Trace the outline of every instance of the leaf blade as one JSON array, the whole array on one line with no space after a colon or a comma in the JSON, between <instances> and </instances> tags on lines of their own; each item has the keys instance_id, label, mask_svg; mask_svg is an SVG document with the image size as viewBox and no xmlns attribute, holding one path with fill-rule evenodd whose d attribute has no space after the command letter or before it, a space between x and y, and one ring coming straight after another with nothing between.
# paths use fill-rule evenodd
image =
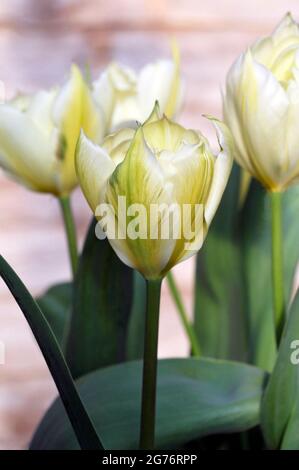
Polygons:
<instances>
[{"instance_id":1,"label":"leaf blade","mask_svg":"<svg viewBox=\"0 0 299 470\"><path fill-rule=\"evenodd\" d=\"M158 370L157 414L156 427L156 447L161 448L177 446L198 437L216 432L231 432L247 429L256 425L259 420L259 406L265 379L265 373L257 368L244 364L200 358L160 360ZM107 449L131 449L138 448L140 414L142 365L141 361L132 361L99 370L81 378L78 383L80 391L96 424L101 421L103 441ZM61 405L56 401L47 413L32 441L31 448L36 449L67 448L76 448L76 442L61 411ZM60 429L59 438L53 429Z\"/></svg>"},{"instance_id":2,"label":"leaf blade","mask_svg":"<svg viewBox=\"0 0 299 470\"><path fill-rule=\"evenodd\" d=\"M45 317L25 286L13 270L0 254L0 274L6 284L20 307L33 333L46 362L59 392L70 422L71 423L82 448L87 449L104 449L78 393L75 385L58 343Z\"/></svg>"},{"instance_id":3,"label":"leaf blade","mask_svg":"<svg viewBox=\"0 0 299 470\"><path fill-rule=\"evenodd\" d=\"M66 355L67 361L74 376L78 377L95 369L125 360L126 356L126 346L129 318L131 310L132 295L133 271L121 262L111 247L107 239L101 241L95 237L96 220L93 220L90 226L84 247L74 285L74 291L73 308L66 348Z\"/></svg>"},{"instance_id":4,"label":"leaf blade","mask_svg":"<svg viewBox=\"0 0 299 470\"><path fill-rule=\"evenodd\" d=\"M256 182L252 181L250 189L242 214L241 226L242 230L242 245L244 276L246 292L245 300L248 306L248 318L250 345L250 362L269 371L273 369L277 354L273 316L271 281L271 223L269 201L266 191ZM283 238L284 244L283 248L285 291L285 298L287 305L292 292L294 275L299 255L297 214L299 210L299 187L295 186L282 194Z\"/></svg>"},{"instance_id":5,"label":"leaf blade","mask_svg":"<svg viewBox=\"0 0 299 470\"><path fill-rule=\"evenodd\" d=\"M293 341L299 339L299 297L298 293L295 299L291 306L287 323L286 323L278 353L278 357L263 398L261 411L262 421L262 428L268 444L272 448L293 449L299 449L298 425L299 419L299 367L291 362L291 356L292 350L291 345Z\"/></svg>"},{"instance_id":6,"label":"leaf blade","mask_svg":"<svg viewBox=\"0 0 299 470\"><path fill-rule=\"evenodd\" d=\"M70 310L72 299L72 283L61 283L51 287L42 295L37 298L36 301L43 312L55 335L60 345L63 349L67 326L70 319Z\"/></svg>"},{"instance_id":7,"label":"leaf blade","mask_svg":"<svg viewBox=\"0 0 299 470\"><path fill-rule=\"evenodd\" d=\"M203 355L216 358L240 360L246 358L247 342L247 328L243 298L243 284L238 231L240 171L235 164L222 200L211 226L206 240L197 257L195 287L194 326L198 336ZM237 330L241 333L236 336L233 332Z\"/></svg>"}]
</instances>

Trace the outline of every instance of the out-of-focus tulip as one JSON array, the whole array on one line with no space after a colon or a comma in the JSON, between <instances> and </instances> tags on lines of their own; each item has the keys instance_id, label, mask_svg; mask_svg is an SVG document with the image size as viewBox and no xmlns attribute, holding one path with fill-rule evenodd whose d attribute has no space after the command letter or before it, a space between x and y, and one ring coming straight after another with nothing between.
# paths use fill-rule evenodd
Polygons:
<instances>
[{"instance_id":1,"label":"out-of-focus tulip","mask_svg":"<svg viewBox=\"0 0 299 470\"><path fill-rule=\"evenodd\" d=\"M114 131L122 125L127 125L131 122L144 122L151 112L156 101L159 101L161 111L169 118L173 118L182 105L183 87L180 75L180 68L179 51L174 43L172 50L173 50L173 56L172 60L160 60L154 63L147 64L137 75L131 68L121 66L116 63L111 63L94 84L94 97L99 106L103 109L106 119L107 131Z\"/></svg>"},{"instance_id":2,"label":"out-of-focus tulip","mask_svg":"<svg viewBox=\"0 0 299 470\"><path fill-rule=\"evenodd\" d=\"M298 26L288 13L275 30L271 36L259 40L237 59L228 73L224 101L224 111L225 121L231 129L235 141L237 162L248 172L257 179L270 191L282 191L299 180L299 30Z\"/></svg>"},{"instance_id":3,"label":"out-of-focus tulip","mask_svg":"<svg viewBox=\"0 0 299 470\"><path fill-rule=\"evenodd\" d=\"M81 128L91 138L96 141L102 139L104 130L102 114L92 99L92 95L77 66L73 65L69 81L62 88L54 88L48 91L40 91L31 96L19 96L7 103L0 105L0 166L21 183L34 190L53 194L57 196L67 195L77 184L77 180L74 163L75 149Z\"/></svg>"},{"instance_id":4,"label":"out-of-focus tulip","mask_svg":"<svg viewBox=\"0 0 299 470\"><path fill-rule=\"evenodd\" d=\"M162 277L176 264L188 258L200 249L223 193L231 170L232 160L232 137L226 126L220 121L212 119L216 128L221 150L217 157L213 155L208 142L199 132L188 130L160 115L157 105L148 120L136 130L124 128L107 137L101 147L94 144L82 133L78 143L76 155L76 168L80 186L93 212L100 216L99 204L109 205L113 209L107 217L116 225L118 234L115 239L107 232L110 243L123 262L140 271L148 280ZM172 236L164 239L161 235L165 223L169 214L168 210L175 206L182 210L186 205L194 209L197 204L202 208L200 221L192 211L193 238L185 237L184 226L178 238ZM147 223L145 232L136 238L128 236L129 223L136 223L133 218L139 204L146 209L140 221L140 227L145 218ZM155 226L151 226L150 210L153 206L164 207L156 221ZM125 197L127 212L119 210L119 197ZM104 225L103 219L99 218L100 222ZM153 233L158 234L154 239Z\"/></svg>"}]
</instances>

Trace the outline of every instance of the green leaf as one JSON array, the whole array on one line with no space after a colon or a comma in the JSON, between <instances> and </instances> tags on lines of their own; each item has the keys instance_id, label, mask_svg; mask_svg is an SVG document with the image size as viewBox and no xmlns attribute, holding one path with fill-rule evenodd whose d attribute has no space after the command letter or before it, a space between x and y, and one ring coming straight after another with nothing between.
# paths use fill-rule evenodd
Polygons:
<instances>
[{"instance_id":1,"label":"green leaf","mask_svg":"<svg viewBox=\"0 0 299 470\"><path fill-rule=\"evenodd\" d=\"M74 376L77 377L100 367L120 362L126 359L128 325L132 302L133 271L122 263L114 252L107 240L100 240L96 238L95 233L96 220L93 220L90 227L84 247L74 285L74 295L73 308L68 339L66 349L66 358Z\"/></svg>"},{"instance_id":2,"label":"green leaf","mask_svg":"<svg viewBox=\"0 0 299 470\"><path fill-rule=\"evenodd\" d=\"M250 343L250 361L258 366L271 371L276 359L276 348L274 327L271 282L271 225L270 202L266 192L257 182L252 181L249 193L240 219L244 277L246 296L243 303L247 305ZM299 187L295 186L284 193L282 200L284 252L284 263L285 295L287 302L290 298L295 270L299 256L298 232L299 228Z\"/></svg>"},{"instance_id":3,"label":"green leaf","mask_svg":"<svg viewBox=\"0 0 299 470\"><path fill-rule=\"evenodd\" d=\"M258 424L260 403L265 377L265 373L259 369L244 364L206 359L192 358L188 359L176 359L160 360L158 368L157 418L156 427L156 448L165 448L178 446L204 435L223 432L235 432L248 429ZM138 444L140 416L142 361L133 361L99 370L81 378L78 382L80 393L96 425L101 423L101 435L106 449L136 449ZM31 444L31 449L77 449L77 443L61 404L60 400L56 400L44 417L35 434Z\"/></svg>"},{"instance_id":4,"label":"green leaf","mask_svg":"<svg viewBox=\"0 0 299 470\"><path fill-rule=\"evenodd\" d=\"M244 280L246 288L246 301L248 316L249 342L249 361L268 370L272 370L276 355L276 347L275 332L273 320L272 294L271 283L271 218L269 203L266 192L256 181L252 181L249 191L241 216L241 243L243 260Z\"/></svg>"},{"instance_id":5,"label":"green leaf","mask_svg":"<svg viewBox=\"0 0 299 470\"><path fill-rule=\"evenodd\" d=\"M243 283L241 272L241 264L238 231L239 186L240 172L238 167L234 166L233 171L226 189L220 206L212 223L206 240L197 257L195 289L195 300L194 323L203 355L218 358L240 359L244 358L247 347L246 340L246 327L244 303L242 295Z\"/></svg>"},{"instance_id":6,"label":"green leaf","mask_svg":"<svg viewBox=\"0 0 299 470\"><path fill-rule=\"evenodd\" d=\"M298 293L290 309L288 320L285 327L279 350L277 361L267 387L265 393L262 403L262 426L263 432L269 447L295 450L299 450L299 364L291 361L292 352L295 356L294 359L298 361L298 355L299 347L298 343L299 337L299 296ZM297 341L297 343L292 342Z\"/></svg>"},{"instance_id":7,"label":"green leaf","mask_svg":"<svg viewBox=\"0 0 299 470\"><path fill-rule=\"evenodd\" d=\"M62 409L67 415L82 449L103 449L102 445L99 439L91 421L80 398L73 380L58 343L53 333L49 324L35 301L19 278L1 255L0 258L0 274L6 284L20 307L33 333L42 353L59 392L63 405Z\"/></svg>"},{"instance_id":8,"label":"green leaf","mask_svg":"<svg viewBox=\"0 0 299 470\"><path fill-rule=\"evenodd\" d=\"M272 371L276 357L276 348L273 317L271 282L271 227L269 199L265 191L256 181L252 180L243 208L238 210L239 192L239 170L234 168L220 207L213 222L206 240L197 260L195 295L195 326L204 355L221 358L246 359L259 367ZM299 228L299 186L295 186L284 193L282 198L283 210L284 260L285 298L289 301L295 269L299 256L298 232Z\"/></svg>"},{"instance_id":9,"label":"green leaf","mask_svg":"<svg viewBox=\"0 0 299 470\"><path fill-rule=\"evenodd\" d=\"M61 347L63 347L66 331L70 318L70 310L72 298L72 283L62 283L53 286L47 290L44 294L36 299L36 301L43 312L53 331Z\"/></svg>"}]
</instances>

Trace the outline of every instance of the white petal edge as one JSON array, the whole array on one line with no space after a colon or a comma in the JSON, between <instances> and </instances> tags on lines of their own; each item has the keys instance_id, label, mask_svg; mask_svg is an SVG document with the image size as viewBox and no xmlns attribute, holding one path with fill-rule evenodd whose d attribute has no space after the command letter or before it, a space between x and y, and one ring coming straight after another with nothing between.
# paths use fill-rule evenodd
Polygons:
<instances>
[{"instance_id":1,"label":"white petal edge","mask_svg":"<svg viewBox=\"0 0 299 470\"><path fill-rule=\"evenodd\" d=\"M87 138L82 130L77 145L76 150L75 163L78 180L82 190L94 214L97 207L102 200L103 194L105 191L107 181L115 169L115 165L109 156L105 149L95 144Z\"/></svg>"},{"instance_id":2,"label":"white petal edge","mask_svg":"<svg viewBox=\"0 0 299 470\"><path fill-rule=\"evenodd\" d=\"M233 138L227 126L222 122L210 116L205 116L211 120L216 130L217 136L221 150L216 159L211 187L204 211L204 216L208 226L210 225L218 207L226 186L231 172L233 161Z\"/></svg>"},{"instance_id":3,"label":"white petal edge","mask_svg":"<svg viewBox=\"0 0 299 470\"><path fill-rule=\"evenodd\" d=\"M39 191L56 191L55 174L55 165L56 161L53 147L50 140L38 129L33 121L26 114L11 106L7 105L0 105L0 160L2 166L22 181L26 185Z\"/></svg>"}]
</instances>

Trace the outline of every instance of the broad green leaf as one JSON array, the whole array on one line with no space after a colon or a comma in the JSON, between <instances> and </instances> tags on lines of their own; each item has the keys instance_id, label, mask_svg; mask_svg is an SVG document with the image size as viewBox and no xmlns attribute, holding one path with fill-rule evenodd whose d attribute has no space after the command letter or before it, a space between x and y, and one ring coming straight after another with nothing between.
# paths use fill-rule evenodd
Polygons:
<instances>
[{"instance_id":1,"label":"broad green leaf","mask_svg":"<svg viewBox=\"0 0 299 470\"><path fill-rule=\"evenodd\" d=\"M107 240L98 240L95 235L95 223L94 219L91 224L83 250L74 284L74 294L72 315L66 349L66 358L74 376L77 377L100 367L120 362L126 359L128 325L132 302L133 271L122 263L114 252Z\"/></svg>"},{"instance_id":2,"label":"broad green leaf","mask_svg":"<svg viewBox=\"0 0 299 470\"><path fill-rule=\"evenodd\" d=\"M82 449L103 449L102 445L99 439L82 401L78 393L70 372L58 343L52 331L50 326L39 307L17 275L7 263L1 255L0 257L0 275L8 287L23 313L29 325L43 355L60 395L63 404L62 409L64 413L69 419L69 424L72 423L72 432L75 432L79 443Z\"/></svg>"},{"instance_id":3,"label":"broad green leaf","mask_svg":"<svg viewBox=\"0 0 299 470\"><path fill-rule=\"evenodd\" d=\"M247 305L250 346L250 359L252 363L269 371L273 368L276 357L276 348L274 331L271 280L271 218L269 197L257 182L252 181L249 193L241 215L240 225L241 247L243 258L243 270L246 294L243 305ZM289 301L293 283L293 278L299 255L298 231L299 227L298 219L299 207L299 186L290 189L283 194L282 205L283 217L285 297Z\"/></svg>"},{"instance_id":4,"label":"broad green leaf","mask_svg":"<svg viewBox=\"0 0 299 470\"><path fill-rule=\"evenodd\" d=\"M144 341L145 321L146 293L146 283L144 279L140 273L134 270L133 299L128 328L127 347L127 360L141 359L143 356Z\"/></svg>"},{"instance_id":5,"label":"broad green leaf","mask_svg":"<svg viewBox=\"0 0 299 470\"><path fill-rule=\"evenodd\" d=\"M41 296L36 299L37 302L44 314L51 327L54 334L61 347L63 347L63 344L67 327L70 319L70 312L72 297L72 283L63 283L55 285L50 288Z\"/></svg>"},{"instance_id":6,"label":"broad green leaf","mask_svg":"<svg viewBox=\"0 0 299 470\"><path fill-rule=\"evenodd\" d=\"M265 373L259 369L245 364L207 359L190 358L160 360L158 368L156 447L161 448L177 447L201 436L223 432L235 432L249 429L259 423L260 402L265 380ZM142 365L141 361L134 361L98 370L81 378L78 382L80 393L96 425L101 423L101 435L106 449L137 449L138 443L140 414ZM44 417L33 438L31 445L31 449L77 449L77 443L61 404L60 400L56 400Z\"/></svg>"},{"instance_id":7,"label":"broad green leaf","mask_svg":"<svg viewBox=\"0 0 299 470\"><path fill-rule=\"evenodd\" d=\"M265 191L257 182L252 181L249 191L240 219L240 233L244 278L246 294L245 300L247 308L249 336L249 361L268 370L272 370L276 355L276 345L272 303L271 276L271 218L269 202Z\"/></svg>"},{"instance_id":8,"label":"broad green leaf","mask_svg":"<svg viewBox=\"0 0 299 470\"><path fill-rule=\"evenodd\" d=\"M262 187L257 182L252 181L242 209L238 208L239 194L239 184L238 171L235 167L220 207L212 224L206 241L198 256L197 265L195 299L195 326L204 355L221 358L247 359L252 363L271 372L276 358L276 348L274 331L271 282L271 219L269 199ZM299 257L299 245L298 240L299 186L295 186L283 194L283 217L285 298L289 301L292 288L295 268Z\"/></svg>"},{"instance_id":9,"label":"broad green leaf","mask_svg":"<svg viewBox=\"0 0 299 470\"><path fill-rule=\"evenodd\" d=\"M245 304L242 296L243 292L240 258L240 249L238 239L239 176L240 173L238 167L234 166L233 171L226 189L220 206L213 221L203 247L198 254L196 272L194 323L203 355L219 358L241 359L245 357L246 346L246 337Z\"/></svg>"},{"instance_id":10,"label":"broad green leaf","mask_svg":"<svg viewBox=\"0 0 299 470\"><path fill-rule=\"evenodd\" d=\"M269 447L295 450L299 450L299 366L298 362L299 354L299 293L295 299L290 309L288 320L286 325L279 349L277 361L275 367L268 384L262 403L262 426L263 432Z\"/></svg>"}]
</instances>

